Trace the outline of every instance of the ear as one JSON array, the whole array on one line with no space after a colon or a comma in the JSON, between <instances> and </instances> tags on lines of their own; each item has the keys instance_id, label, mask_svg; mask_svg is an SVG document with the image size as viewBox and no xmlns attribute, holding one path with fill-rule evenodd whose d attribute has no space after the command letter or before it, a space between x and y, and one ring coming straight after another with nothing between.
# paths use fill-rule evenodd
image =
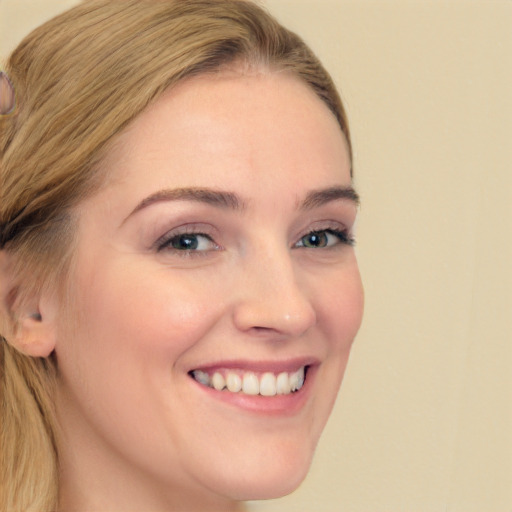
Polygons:
<instances>
[{"instance_id":1,"label":"ear","mask_svg":"<svg viewBox=\"0 0 512 512\"><path fill-rule=\"evenodd\" d=\"M15 280L13 269L13 257L3 249L0 253L0 332L7 342L26 355L34 357L48 357L55 348L56 336L57 303L52 294L45 292L24 293L23 283Z\"/></svg>"}]
</instances>

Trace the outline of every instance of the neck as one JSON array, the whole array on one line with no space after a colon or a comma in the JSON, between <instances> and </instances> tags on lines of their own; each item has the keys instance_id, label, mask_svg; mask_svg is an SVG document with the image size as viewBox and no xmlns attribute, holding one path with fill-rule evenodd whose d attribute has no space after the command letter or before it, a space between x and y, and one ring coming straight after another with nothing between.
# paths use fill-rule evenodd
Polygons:
<instances>
[{"instance_id":1,"label":"neck","mask_svg":"<svg viewBox=\"0 0 512 512\"><path fill-rule=\"evenodd\" d=\"M101 487L96 486L94 490L86 489L87 483L84 481L77 485L63 479L60 492L59 506L56 512L103 512L107 510L111 512L139 512L145 510L157 510L161 512L203 512L207 510L211 512L246 512L244 503L217 497L200 496L196 493L190 493L183 489L176 489L171 493L168 488L165 494L155 489L153 493L145 486L139 486L136 490L130 483L115 481L114 478ZM118 492L124 489L124 493Z\"/></svg>"}]
</instances>

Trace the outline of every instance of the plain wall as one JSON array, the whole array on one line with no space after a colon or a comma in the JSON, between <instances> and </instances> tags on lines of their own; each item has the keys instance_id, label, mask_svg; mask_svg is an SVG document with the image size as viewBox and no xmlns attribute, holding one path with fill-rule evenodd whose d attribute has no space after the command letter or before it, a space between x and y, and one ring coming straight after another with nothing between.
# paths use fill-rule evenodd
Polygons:
<instances>
[{"instance_id":1,"label":"plain wall","mask_svg":"<svg viewBox=\"0 0 512 512\"><path fill-rule=\"evenodd\" d=\"M355 152L355 181L362 197L357 249L366 291L366 314L335 409L321 442L310 474L298 491L283 499L250 505L257 512L512 512L512 504L512 86L512 2L508 0L340 0L336 1L266 0L271 12L306 39L321 57L341 89L351 123ZM0 0L0 58L31 28L75 1L69 0Z\"/></svg>"}]
</instances>

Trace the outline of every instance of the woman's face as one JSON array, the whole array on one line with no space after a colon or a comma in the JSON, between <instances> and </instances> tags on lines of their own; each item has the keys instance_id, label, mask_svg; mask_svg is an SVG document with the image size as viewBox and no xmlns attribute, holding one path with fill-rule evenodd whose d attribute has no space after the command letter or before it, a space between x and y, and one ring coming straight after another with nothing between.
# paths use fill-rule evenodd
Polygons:
<instances>
[{"instance_id":1,"label":"woman's face","mask_svg":"<svg viewBox=\"0 0 512 512\"><path fill-rule=\"evenodd\" d=\"M192 494L248 499L269 498L291 492L305 476L319 436L331 411L362 315L363 292L351 238L356 213L346 142L332 113L306 85L285 73L242 76L235 74L191 79L169 92L138 117L122 135L103 164L109 179L101 191L78 206L77 247L71 278L72 305L60 324L56 353L60 373L58 411L65 435L62 448L63 484L76 472L85 486L109 484L112 496L119 491L131 501L144 485L166 492L187 491Z\"/></svg>"}]
</instances>

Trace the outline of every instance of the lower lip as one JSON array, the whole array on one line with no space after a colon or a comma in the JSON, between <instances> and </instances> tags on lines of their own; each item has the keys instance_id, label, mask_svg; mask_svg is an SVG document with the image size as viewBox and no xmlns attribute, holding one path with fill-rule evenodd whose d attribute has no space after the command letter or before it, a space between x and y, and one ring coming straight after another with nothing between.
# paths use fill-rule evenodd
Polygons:
<instances>
[{"instance_id":1,"label":"lower lip","mask_svg":"<svg viewBox=\"0 0 512 512\"><path fill-rule=\"evenodd\" d=\"M305 405L309 397L316 371L316 367L312 366L307 368L306 378L303 387L298 391L285 395L264 396L260 395L249 395L242 393L234 393L226 390L219 391L201 384L191 377L190 380L203 392L212 399L220 401L231 406L236 407L254 413L273 416L291 416L298 413Z\"/></svg>"}]
</instances>

